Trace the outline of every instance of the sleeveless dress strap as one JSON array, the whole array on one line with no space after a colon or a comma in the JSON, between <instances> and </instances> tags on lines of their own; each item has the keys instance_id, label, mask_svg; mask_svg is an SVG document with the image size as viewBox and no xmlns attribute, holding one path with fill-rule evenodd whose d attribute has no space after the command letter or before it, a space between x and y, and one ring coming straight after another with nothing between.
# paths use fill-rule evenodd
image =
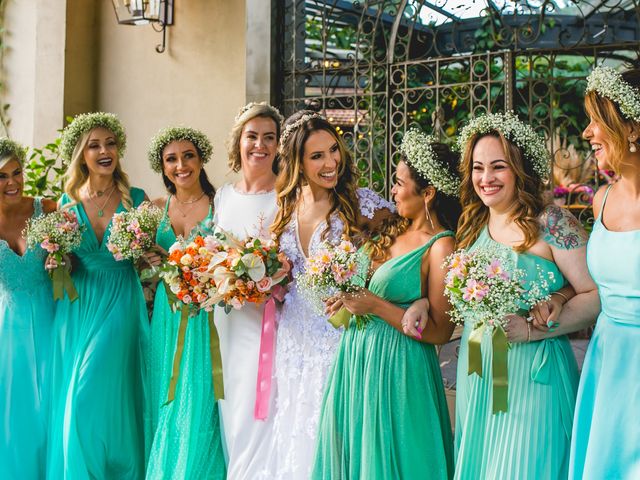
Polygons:
<instances>
[{"instance_id":1,"label":"sleeveless dress strap","mask_svg":"<svg viewBox=\"0 0 640 480\"><path fill-rule=\"evenodd\" d=\"M34 210L33 217L37 217L41 215L42 215L43 211L42 202L42 197L35 197L33 202L33 206Z\"/></svg>"},{"instance_id":2,"label":"sleeveless dress strap","mask_svg":"<svg viewBox=\"0 0 640 480\"><path fill-rule=\"evenodd\" d=\"M168 216L168 210L170 202L170 200L173 195L170 194L167 198L167 200L165 204L164 211L164 215L167 216Z\"/></svg>"},{"instance_id":3,"label":"sleeveless dress strap","mask_svg":"<svg viewBox=\"0 0 640 480\"><path fill-rule=\"evenodd\" d=\"M429 249L435 242L441 238L446 237L455 237L455 233L449 230L445 230L445 231L439 233L435 235L425 244L424 249L425 251Z\"/></svg>"},{"instance_id":4,"label":"sleeveless dress strap","mask_svg":"<svg viewBox=\"0 0 640 480\"><path fill-rule=\"evenodd\" d=\"M602 221L603 214L605 207L608 195L610 190L613 185L614 184L610 184L607 188L605 192L602 205L598 216L597 219L598 220Z\"/></svg>"}]
</instances>

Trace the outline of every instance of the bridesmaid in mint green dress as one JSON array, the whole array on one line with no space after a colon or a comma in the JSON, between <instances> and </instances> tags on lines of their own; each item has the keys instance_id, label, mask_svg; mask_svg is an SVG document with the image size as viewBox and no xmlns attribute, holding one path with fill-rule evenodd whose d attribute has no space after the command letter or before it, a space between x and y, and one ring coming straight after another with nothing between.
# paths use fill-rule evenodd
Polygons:
<instances>
[{"instance_id":1,"label":"bridesmaid in mint green dress","mask_svg":"<svg viewBox=\"0 0 640 480\"><path fill-rule=\"evenodd\" d=\"M44 267L46 253L42 248L27 249L26 241L21 234L28 220L56 209L53 201L23 196L23 171L24 151L20 145L4 138L0 142L0 390L0 416L3 420L0 430L0 478L34 480L45 478L46 436L48 399L47 370L49 365L51 330L54 312L51 282Z\"/></svg>"},{"instance_id":2,"label":"bridesmaid in mint green dress","mask_svg":"<svg viewBox=\"0 0 640 480\"><path fill-rule=\"evenodd\" d=\"M140 204L146 196L142 190L129 187L127 177L120 165L126 137L119 122L113 114L93 113L78 116L63 132L62 157L69 165L64 194L60 200L60 206L75 211L80 222L86 226L80 246L73 253L72 276L79 298L71 303L67 297L57 302L53 333L52 386L53 397L48 449L47 479L141 479L144 475L143 403L144 373L141 348L148 333L148 322L141 285L132 263L128 261L116 261L106 247L112 215Z\"/></svg>"},{"instance_id":3,"label":"bridesmaid in mint green dress","mask_svg":"<svg viewBox=\"0 0 640 480\"><path fill-rule=\"evenodd\" d=\"M203 312L188 321L177 384L173 401L166 403L178 337L178 327L180 323L180 312L174 313L170 307L164 285L160 284L156 291L151 327L151 336L149 356L149 398L147 417L147 434L150 440L150 450L147 467L147 479L225 479L226 465L222 446L218 405L214 398L212 375L212 362L209 346L210 333L207 313ZM189 239L200 233L205 233L212 219L212 205L215 192L202 165L211 158L212 148L206 136L196 130L184 126L164 129L152 141L148 156L152 168L161 174L169 195L154 202L165 211L156 238L157 244L166 252L179 236ZM146 257L152 265L160 265L160 254L150 254Z\"/></svg>"},{"instance_id":4,"label":"bridesmaid in mint green dress","mask_svg":"<svg viewBox=\"0 0 640 480\"><path fill-rule=\"evenodd\" d=\"M463 211L458 230L459 246L471 250L485 247L504 251L511 260L510 268L519 268L525 272L525 289L531 288L530 281L538 279L538 274L553 273L553 279L548 281L550 301L539 303L526 318L511 314L505 332L511 345L507 352L507 405L501 405L492 377L496 353L488 329L481 334L482 376L469 372L469 336L476 327L474 318L468 318L465 324L458 359L455 438L456 452L455 479L489 478L496 479L562 479L567 477L569 448L578 377L577 365L566 334L583 328L592 322L598 310L597 292L586 268L586 234L575 218L567 211L558 207L545 205L542 199L543 181L549 173L549 158L542 139L529 127L510 114L491 114L472 120L462 132L458 142L463 152L461 198Z\"/></svg>"},{"instance_id":5,"label":"bridesmaid in mint green dress","mask_svg":"<svg viewBox=\"0 0 640 480\"><path fill-rule=\"evenodd\" d=\"M450 421L439 364L434 344L446 343L454 329L446 313L449 308L444 295L444 271L441 266L446 256L452 253L455 244L453 232L445 229L455 226L460 210L456 197L459 182L456 174L457 158L444 145L436 144L417 130L406 134L402 145L403 159L398 164L393 194L399 216L386 225L379 238L373 241L370 248L375 269L367 290L352 296L338 296L328 301L328 309L333 312L344 306L355 316L366 316L368 322L360 329L352 316L350 327L343 335L327 382L319 426L317 449L312 479L447 479L453 476L453 447ZM427 296L430 306L426 329L414 338L403 333L402 320L405 308L422 296Z\"/></svg>"},{"instance_id":6,"label":"bridesmaid in mint green dress","mask_svg":"<svg viewBox=\"0 0 640 480\"><path fill-rule=\"evenodd\" d=\"M587 250L588 267L598 287L603 306L586 354L579 386L572 442L569 478L594 480L607 478L624 479L640 479L640 309L640 200L637 187L640 183L640 70L636 69L620 74L606 67L597 67L590 76L585 101L585 109L591 120L583 135L594 148L599 168L613 169L619 178L615 184L602 188L596 193L593 204L596 219ZM621 89L627 92L623 97L610 95Z\"/></svg>"}]
</instances>

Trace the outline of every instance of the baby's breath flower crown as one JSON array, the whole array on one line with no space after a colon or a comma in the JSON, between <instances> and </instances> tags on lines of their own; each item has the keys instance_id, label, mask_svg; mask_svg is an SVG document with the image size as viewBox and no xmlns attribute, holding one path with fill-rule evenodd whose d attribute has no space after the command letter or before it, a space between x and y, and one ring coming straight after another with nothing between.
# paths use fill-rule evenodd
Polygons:
<instances>
[{"instance_id":1,"label":"baby's breath flower crown","mask_svg":"<svg viewBox=\"0 0 640 480\"><path fill-rule=\"evenodd\" d=\"M241 107L237 114L235 118L235 122L237 122L241 119L244 114L254 107L258 106L262 106L266 107L271 110L274 115L277 119L277 123L282 123L283 118L279 110L265 101L260 102L251 102Z\"/></svg>"},{"instance_id":2,"label":"baby's breath flower crown","mask_svg":"<svg viewBox=\"0 0 640 480\"><path fill-rule=\"evenodd\" d=\"M119 157L123 157L126 147L126 136L122 125L116 114L101 112L93 112L91 113L79 114L73 120L63 131L60 149L63 163L67 165L71 162L72 156L78 142L82 135L96 128L104 128L110 131L115 135L118 145L118 153Z\"/></svg>"},{"instance_id":3,"label":"baby's breath flower crown","mask_svg":"<svg viewBox=\"0 0 640 480\"><path fill-rule=\"evenodd\" d=\"M506 138L522 149L526 161L530 162L536 175L545 183L549 178L551 161L549 153L542 139L531 126L524 123L512 112L490 113L472 119L462 130L457 141L457 146L460 152L464 151L471 137L477 134L485 134L493 132L500 132Z\"/></svg>"},{"instance_id":4,"label":"baby's breath flower crown","mask_svg":"<svg viewBox=\"0 0 640 480\"><path fill-rule=\"evenodd\" d=\"M621 112L627 119L640 123L640 92L623 79L622 75L611 67L599 66L594 69L587 79L587 84L586 93L593 91L597 92L601 96L607 98L616 104L619 108Z\"/></svg>"},{"instance_id":5,"label":"baby's breath flower crown","mask_svg":"<svg viewBox=\"0 0 640 480\"><path fill-rule=\"evenodd\" d=\"M430 182L437 190L442 192L449 196L457 197L459 193L460 181L456 175L449 171L447 166L438 161L437 156L432 147L436 140L433 136L427 135L415 128L413 128L406 132L401 143L400 150L404 155L408 163L419 172L422 177Z\"/></svg>"},{"instance_id":6,"label":"baby's breath flower crown","mask_svg":"<svg viewBox=\"0 0 640 480\"><path fill-rule=\"evenodd\" d=\"M151 140L148 150L148 159L153 170L159 173L162 173L162 153L165 147L170 143L174 141L190 141L196 148L201 157L203 163L207 163L210 159L213 152L213 148L209 140L205 134L198 130L188 127L169 127L162 130L155 136Z\"/></svg>"},{"instance_id":7,"label":"baby's breath flower crown","mask_svg":"<svg viewBox=\"0 0 640 480\"><path fill-rule=\"evenodd\" d=\"M321 114L317 113L313 113L311 114L306 114L294 122L286 126L283 131L280 137L279 143L279 147L281 152L288 138L292 133L303 125L310 120L316 118L324 118Z\"/></svg>"},{"instance_id":8,"label":"baby's breath flower crown","mask_svg":"<svg viewBox=\"0 0 640 480\"><path fill-rule=\"evenodd\" d=\"M15 156L18 160L22 166L25 162L26 158L26 153L27 149L17 142L7 138L0 138L0 161L6 157L11 156Z\"/></svg>"}]
</instances>

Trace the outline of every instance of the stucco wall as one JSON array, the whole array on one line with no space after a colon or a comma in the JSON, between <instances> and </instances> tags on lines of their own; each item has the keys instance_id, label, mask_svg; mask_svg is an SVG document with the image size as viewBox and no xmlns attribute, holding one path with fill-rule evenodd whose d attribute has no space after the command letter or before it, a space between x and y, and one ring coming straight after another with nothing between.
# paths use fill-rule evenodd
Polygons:
<instances>
[{"instance_id":1,"label":"stucco wall","mask_svg":"<svg viewBox=\"0 0 640 480\"><path fill-rule=\"evenodd\" d=\"M146 149L150 139L160 128L175 124L188 125L202 130L210 136L214 147L214 156L207 169L211 179L216 186L228 180L224 142L237 111L245 102L245 2L224 0L176 1L175 24L168 29L168 47L164 54L155 53L155 45L161 41L161 35L153 31L151 26L134 26L118 25L110 2L101 2L98 76L97 89L97 108L119 114L126 128L128 136L128 149L123 163L133 183L144 188L152 198L164 192L160 176L151 171L146 160Z\"/></svg>"}]
</instances>

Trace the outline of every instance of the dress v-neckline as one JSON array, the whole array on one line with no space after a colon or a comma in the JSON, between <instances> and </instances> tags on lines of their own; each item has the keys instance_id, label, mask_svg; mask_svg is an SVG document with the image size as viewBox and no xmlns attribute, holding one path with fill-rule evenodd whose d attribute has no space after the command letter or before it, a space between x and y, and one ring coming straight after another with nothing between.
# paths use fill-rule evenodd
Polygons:
<instances>
[{"instance_id":1,"label":"dress v-neckline","mask_svg":"<svg viewBox=\"0 0 640 480\"><path fill-rule=\"evenodd\" d=\"M29 249L25 243L25 248L24 253L20 254L13 249L5 239L0 238L0 244L4 244L8 251L9 251L16 257L22 261L25 257ZM28 218L26 224L28 225L29 220L33 219L36 215L36 198L34 197L32 205L33 210L32 214Z\"/></svg>"},{"instance_id":2,"label":"dress v-neckline","mask_svg":"<svg viewBox=\"0 0 640 480\"><path fill-rule=\"evenodd\" d=\"M85 209L82 201L79 202L78 205L84 220L88 227L99 248L103 248L105 239L109 236L112 223L114 215L121 212L123 210L122 199L118 205L116 209L110 219L107 225L102 237L99 241L92 224Z\"/></svg>"},{"instance_id":3,"label":"dress v-neckline","mask_svg":"<svg viewBox=\"0 0 640 480\"><path fill-rule=\"evenodd\" d=\"M210 203L208 210L207 215L200 221L195 224L189 232L186 239L191 239L192 235L195 230L203 225L203 223L212 217L212 206ZM166 203L165 210L164 214L166 219L170 230L174 238L176 242L179 236L176 233L175 229L171 221L171 219L168 213L168 209L171 196L170 196Z\"/></svg>"},{"instance_id":4,"label":"dress v-neckline","mask_svg":"<svg viewBox=\"0 0 640 480\"><path fill-rule=\"evenodd\" d=\"M306 254L301 241L299 230L299 220L298 213L296 210L295 215L294 229L296 241L301 254L304 259L307 260L310 258L311 253L310 249L317 232L321 226L326 225L326 220L321 220L316 226L311 233L307 247L307 252Z\"/></svg>"}]
</instances>

